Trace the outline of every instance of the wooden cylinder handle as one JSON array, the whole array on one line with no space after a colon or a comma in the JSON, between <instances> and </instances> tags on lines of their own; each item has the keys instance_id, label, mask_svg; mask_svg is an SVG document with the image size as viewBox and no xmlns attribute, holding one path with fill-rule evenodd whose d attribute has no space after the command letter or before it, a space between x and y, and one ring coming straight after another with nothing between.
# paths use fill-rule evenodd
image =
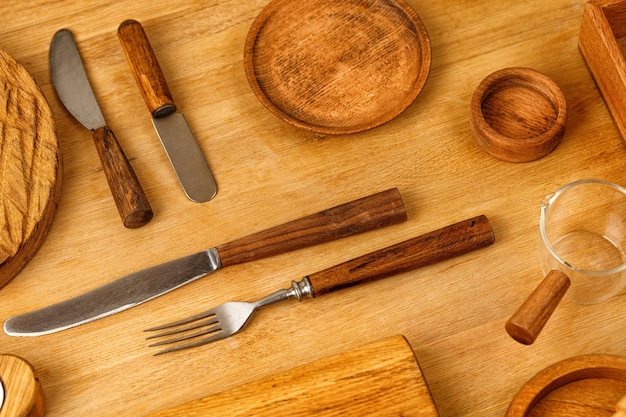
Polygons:
<instances>
[{"instance_id":1,"label":"wooden cylinder handle","mask_svg":"<svg viewBox=\"0 0 626 417\"><path fill-rule=\"evenodd\" d=\"M309 277L315 296L366 281L379 279L445 260L492 244L495 240L495 235L487 217L481 215L437 230L368 254L310 275Z\"/></svg>"},{"instance_id":2,"label":"wooden cylinder handle","mask_svg":"<svg viewBox=\"0 0 626 417\"><path fill-rule=\"evenodd\" d=\"M407 214L398 188L394 188L366 197L292 221L216 247L220 256L222 267L255 260L333 240L403 222L407 220Z\"/></svg>"},{"instance_id":3,"label":"wooden cylinder handle","mask_svg":"<svg viewBox=\"0 0 626 417\"><path fill-rule=\"evenodd\" d=\"M523 344L530 345L535 341L570 286L570 280L563 272L556 270L552 270L547 275L506 323L505 328L508 334L517 341Z\"/></svg>"},{"instance_id":4,"label":"wooden cylinder handle","mask_svg":"<svg viewBox=\"0 0 626 417\"><path fill-rule=\"evenodd\" d=\"M153 218L153 212L142 187L133 169L118 142L112 130L106 125L93 131L92 135L100 158L104 173L119 213L125 227L130 228L137 228L146 224Z\"/></svg>"},{"instance_id":5,"label":"wooden cylinder handle","mask_svg":"<svg viewBox=\"0 0 626 417\"><path fill-rule=\"evenodd\" d=\"M157 118L167 116L176 111L176 107L165 78L157 59L146 34L141 24L134 20L126 20L119 25L118 30L118 36L134 77L146 104L153 117Z\"/></svg>"}]
</instances>

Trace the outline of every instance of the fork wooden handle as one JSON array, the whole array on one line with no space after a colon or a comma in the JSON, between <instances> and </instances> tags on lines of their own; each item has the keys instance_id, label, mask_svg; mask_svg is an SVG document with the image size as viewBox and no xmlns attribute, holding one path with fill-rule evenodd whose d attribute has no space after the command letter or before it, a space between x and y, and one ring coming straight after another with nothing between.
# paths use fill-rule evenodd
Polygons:
<instances>
[{"instance_id":1,"label":"fork wooden handle","mask_svg":"<svg viewBox=\"0 0 626 417\"><path fill-rule=\"evenodd\" d=\"M368 254L312 274L308 276L312 286L314 296L366 281L379 279L445 260L492 244L495 240L495 234L486 216L481 215L437 230Z\"/></svg>"},{"instance_id":2,"label":"fork wooden handle","mask_svg":"<svg viewBox=\"0 0 626 417\"><path fill-rule=\"evenodd\" d=\"M221 259L222 267L255 260L333 240L406 221L407 214L398 188L394 188L298 219L216 247Z\"/></svg>"}]
</instances>

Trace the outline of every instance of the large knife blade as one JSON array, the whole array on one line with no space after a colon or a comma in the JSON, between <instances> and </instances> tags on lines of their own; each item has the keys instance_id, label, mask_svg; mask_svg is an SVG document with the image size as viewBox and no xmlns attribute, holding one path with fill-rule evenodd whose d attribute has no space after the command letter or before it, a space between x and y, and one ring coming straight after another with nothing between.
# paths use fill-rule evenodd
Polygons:
<instances>
[{"instance_id":1,"label":"large knife blade","mask_svg":"<svg viewBox=\"0 0 626 417\"><path fill-rule=\"evenodd\" d=\"M148 108L152 115L153 125L182 187L188 198L195 202L205 202L210 200L217 194L217 185L200 148L183 115L176 112L177 108L174 102L165 78L145 32L140 23L134 20L126 20L118 27L118 36L138 86Z\"/></svg>"},{"instance_id":2,"label":"large knife blade","mask_svg":"<svg viewBox=\"0 0 626 417\"><path fill-rule=\"evenodd\" d=\"M85 127L91 131L106 178L120 216L126 228L136 228L146 224L153 218L153 212L142 187L134 171L111 129L107 126L90 84L72 32L66 29L62 29L54 34L50 47L49 59L52 82L59 98L69 113Z\"/></svg>"},{"instance_id":3,"label":"large knife blade","mask_svg":"<svg viewBox=\"0 0 626 417\"><path fill-rule=\"evenodd\" d=\"M395 188L347 203L223 244L207 250L133 273L83 294L44 308L9 318L4 323L4 333L13 336L34 336L52 333L93 321L125 310L171 291L226 266L247 262L337 239L405 221L407 214L399 191Z\"/></svg>"}]
</instances>

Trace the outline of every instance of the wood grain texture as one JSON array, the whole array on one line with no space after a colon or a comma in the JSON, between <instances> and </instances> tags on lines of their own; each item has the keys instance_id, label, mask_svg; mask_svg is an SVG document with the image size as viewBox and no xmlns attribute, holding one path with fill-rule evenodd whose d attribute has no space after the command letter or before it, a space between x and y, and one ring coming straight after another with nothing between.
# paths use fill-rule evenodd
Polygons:
<instances>
[{"instance_id":1,"label":"wood grain texture","mask_svg":"<svg viewBox=\"0 0 626 417\"><path fill-rule=\"evenodd\" d=\"M586 3L579 34L578 45L588 67L591 72L618 129L622 137L626 139L626 110L622 99L626 93L626 82L623 78L624 71L626 71L626 60L620 45L620 39L626 35L624 29L626 21L626 3L622 0L593 0Z\"/></svg>"},{"instance_id":2,"label":"wood grain texture","mask_svg":"<svg viewBox=\"0 0 626 417\"><path fill-rule=\"evenodd\" d=\"M31 260L42 244L47 234L54 216L60 195L62 179L62 164L55 123L51 110L41 91L26 69L5 51L0 50L0 288L10 280Z\"/></svg>"},{"instance_id":3,"label":"wood grain texture","mask_svg":"<svg viewBox=\"0 0 626 417\"><path fill-rule=\"evenodd\" d=\"M113 197L116 207L125 227L132 229L146 225L153 217L153 211L142 187L131 165L118 142L112 130L106 125L93 131L93 139L102 164L103 170Z\"/></svg>"},{"instance_id":4,"label":"wood grain texture","mask_svg":"<svg viewBox=\"0 0 626 417\"><path fill-rule=\"evenodd\" d=\"M626 395L620 399L616 405L615 409L616 413L612 416L615 417L626 417Z\"/></svg>"},{"instance_id":5,"label":"wood grain texture","mask_svg":"<svg viewBox=\"0 0 626 417\"><path fill-rule=\"evenodd\" d=\"M200 415L296 417L301 416L392 415L419 417L439 417L412 349L404 337L395 336L361 346L311 363L198 400L151 414L150 417L166 417Z\"/></svg>"},{"instance_id":6,"label":"wood grain texture","mask_svg":"<svg viewBox=\"0 0 626 417\"><path fill-rule=\"evenodd\" d=\"M44 393L33 366L27 361L20 357L14 355L2 354L0 357L0 378L4 392L4 400L0 409L0 417L43 417L45 405Z\"/></svg>"},{"instance_id":7,"label":"wood grain texture","mask_svg":"<svg viewBox=\"0 0 626 417\"><path fill-rule=\"evenodd\" d=\"M498 70L486 77L477 87L472 97L470 124L478 145L494 157L511 162L530 162L544 157L554 150L561 141L565 133L568 113L567 101L559 86L549 77L535 70L528 68L513 67Z\"/></svg>"},{"instance_id":8,"label":"wood grain texture","mask_svg":"<svg viewBox=\"0 0 626 417\"><path fill-rule=\"evenodd\" d=\"M505 327L511 337L521 343L528 345L534 343L537 338L544 327L566 293L571 284L567 275L562 272L557 270L552 270L540 282L533 292L528 296L520 306L506 322Z\"/></svg>"},{"instance_id":9,"label":"wood grain texture","mask_svg":"<svg viewBox=\"0 0 626 417\"><path fill-rule=\"evenodd\" d=\"M407 213L398 189L394 188L352 201L290 222L220 245L216 247L220 256L222 267L251 261L313 245L403 222L407 220Z\"/></svg>"},{"instance_id":10,"label":"wood grain texture","mask_svg":"<svg viewBox=\"0 0 626 417\"><path fill-rule=\"evenodd\" d=\"M525 383L516 394L506 412L505 417L584 417L589 416L608 417L612 416L615 409L615 404L620 397L626 384L626 357L614 355L590 354L568 358L543 369Z\"/></svg>"},{"instance_id":11,"label":"wood grain texture","mask_svg":"<svg viewBox=\"0 0 626 417\"><path fill-rule=\"evenodd\" d=\"M118 30L118 36L136 82L147 106L151 114L155 117L165 117L176 111L175 105L165 77L163 73L145 32L140 23L134 20L126 20L119 25Z\"/></svg>"},{"instance_id":12,"label":"wood grain texture","mask_svg":"<svg viewBox=\"0 0 626 417\"><path fill-rule=\"evenodd\" d=\"M543 1L407 0L426 26L433 50L430 75L418 98L401 115L374 129L355 134L326 136L295 128L269 112L250 89L244 67L244 46L251 24L270 0L217 0L202 2L152 0L86 1L35 0L27 2L1 2L0 45L28 70L51 103L63 154L63 193L45 243L20 274L0 290L0 319L49 305L105 284L127 274L386 189L399 188L409 217L404 223L258 261L233 266L132 309L89 324L38 338L14 338L0 332L0 352L18 353L34 365L46 394L46 417L97 417L142 416L215 394L393 335L404 334L415 352L441 417L502 417L516 392L539 370L568 357L598 352L626 356L625 292L595 306L581 306L564 299L533 346L519 345L505 332L504 323L536 285L542 272L537 255L540 204L545 194L581 178L601 178L625 185L626 148L577 45L586 0L555 0ZM307 302L269 307L241 333L218 344L154 358L142 329L234 299L253 299L283 286L285 282L478 214L487 215L499 240L492 247L382 280L332 293ZM478 83L495 70L515 66L533 68L552 78L563 90L570 107L566 133L558 147L545 158L517 165L493 158L476 144L469 123L471 97ZM75 32L98 101L140 179L156 216L147 226L131 230L122 228L89 133L65 112L49 81L48 48L53 34L63 26ZM126 18L141 21L177 102L220 183L220 194L208 204L191 203L183 194L155 133L115 32ZM626 389L611 400L611 408Z\"/></svg>"},{"instance_id":13,"label":"wood grain texture","mask_svg":"<svg viewBox=\"0 0 626 417\"><path fill-rule=\"evenodd\" d=\"M403 0L364 1L360 0L341 1L317 0L302 2L294 2L287 0L274 0L267 5L253 23L248 34L244 51L244 66L252 89L263 104L279 118L300 128L327 134L345 134L370 129L391 120L407 108L416 98L423 88L429 74L431 63L431 46L427 31L417 13Z\"/></svg>"},{"instance_id":14,"label":"wood grain texture","mask_svg":"<svg viewBox=\"0 0 626 417\"><path fill-rule=\"evenodd\" d=\"M376 280L455 257L490 245L495 242L495 234L486 216L477 216L393 245L343 263L312 274L308 276L313 288L313 295L316 296L365 281Z\"/></svg>"}]
</instances>

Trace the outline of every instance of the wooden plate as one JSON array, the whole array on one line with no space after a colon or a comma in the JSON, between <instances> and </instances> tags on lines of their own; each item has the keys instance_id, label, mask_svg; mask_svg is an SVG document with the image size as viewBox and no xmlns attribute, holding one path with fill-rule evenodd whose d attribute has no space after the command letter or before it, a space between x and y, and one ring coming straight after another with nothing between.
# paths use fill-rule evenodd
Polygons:
<instances>
[{"instance_id":1,"label":"wooden plate","mask_svg":"<svg viewBox=\"0 0 626 417\"><path fill-rule=\"evenodd\" d=\"M374 128L398 116L417 98L427 80L431 63L431 46L427 32L417 13L403 0L274 0L263 9L250 28L244 48L244 66L251 88L263 105L279 118L302 129L325 134L347 134Z\"/></svg>"},{"instance_id":2,"label":"wooden plate","mask_svg":"<svg viewBox=\"0 0 626 417\"><path fill-rule=\"evenodd\" d=\"M575 417L579 416L610 417L614 415L616 405L626 393L626 357L610 355L584 355L567 359L543 370L525 384L513 399L504 417Z\"/></svg>"},{"instance_id":3,"label":"wooden plate","mask_svg":"<svg viewBox=\"0 0 626 417\"><path fill-rule=\"evenodd\" d=\"M25 68L16 62L7 52L0 50L0 82L3 87L0 91L0 288L10 281L32 258L43 243L55 212L61 188L61 161L55 124L51 110L41 91Z\"/></svg>"}]
</instances>

